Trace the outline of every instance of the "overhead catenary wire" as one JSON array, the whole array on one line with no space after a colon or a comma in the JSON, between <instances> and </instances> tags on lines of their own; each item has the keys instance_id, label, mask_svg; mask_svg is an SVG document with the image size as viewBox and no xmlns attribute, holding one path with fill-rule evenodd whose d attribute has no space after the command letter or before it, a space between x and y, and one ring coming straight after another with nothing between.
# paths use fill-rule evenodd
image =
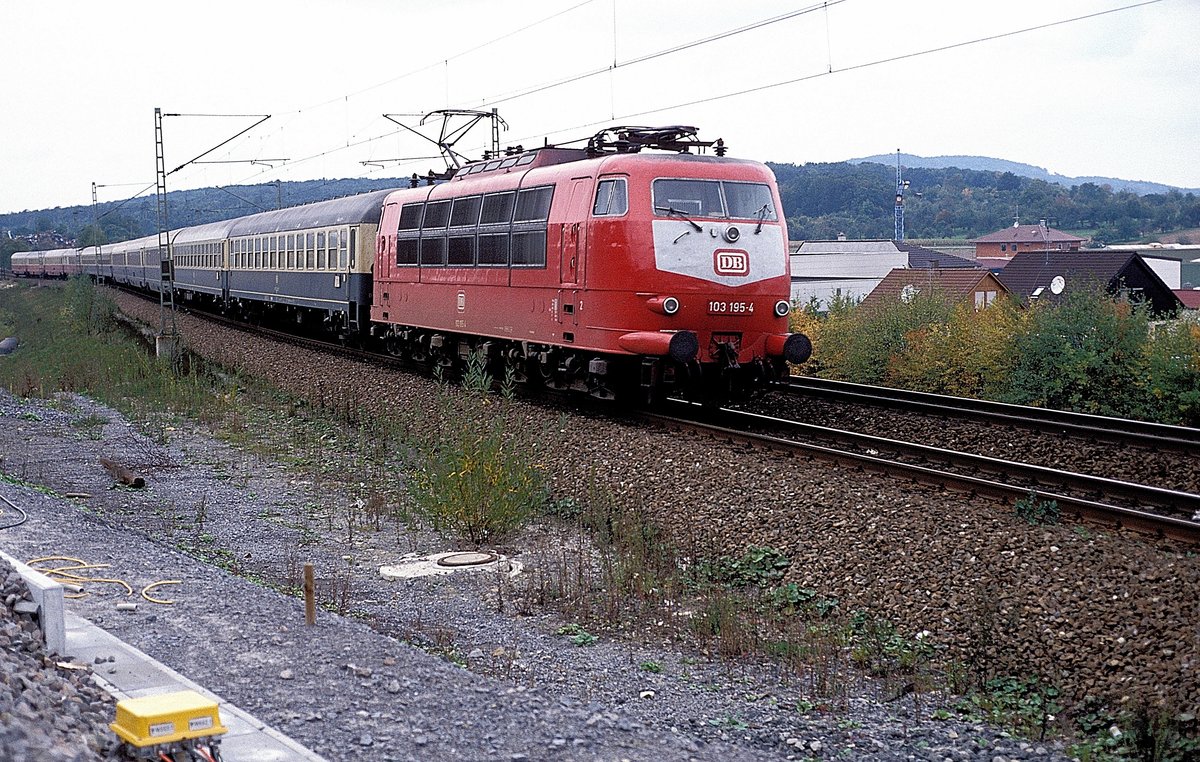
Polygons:
<instances>
[{"instance_id":1,"label":"overhead catenary wire","mask_svg":"<svg viewBox=\"0 0 1200 762\"><path fill-rule=\"evenodd\" d=\"M986 36L869 61L835 68L767 84L621 115L610 121L617 121L733 98L842 73L859 70L1011 37L1134 9L1158 3L1163 0L1143 0L1136 3ZM528 140L544 134L552 134L591 127L607 123L611 120L600 120L514 138L519 141Z\"/></svg>"}]
</instances>

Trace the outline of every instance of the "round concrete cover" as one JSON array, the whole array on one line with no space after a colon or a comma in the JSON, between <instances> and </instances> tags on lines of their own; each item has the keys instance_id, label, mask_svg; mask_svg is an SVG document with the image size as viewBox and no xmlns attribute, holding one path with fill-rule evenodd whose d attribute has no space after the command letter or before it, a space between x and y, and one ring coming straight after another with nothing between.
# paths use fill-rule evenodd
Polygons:
<instances>
[{"instance_id":1,"label":"round concrete cover","mask_svg":"<svg viewBox=\"0 0 1200 762\"><path fill-rule=\"evenodd\" d=\"M480 552L462 552L445 556L435 561L438 565L446 567L454 567L480 565L490 563L498 559L498 555L494 553Z\"/></svg>"}]
</instances>

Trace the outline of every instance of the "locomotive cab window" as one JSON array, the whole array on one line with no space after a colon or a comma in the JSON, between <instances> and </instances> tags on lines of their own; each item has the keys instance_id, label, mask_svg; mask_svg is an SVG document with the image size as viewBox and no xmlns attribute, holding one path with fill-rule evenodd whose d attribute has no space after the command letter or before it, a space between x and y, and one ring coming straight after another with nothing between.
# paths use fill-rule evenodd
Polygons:
<instances>
[{"instance_id":1,"label":"locomotive cab window","mask_svg":"<svg viewBox=\"0 0 1200 762\"><path fill-rule=\"evenodd\" d=\"M658 179L653 182L653 201L656 214L663 216L683 215L700 217L774 221L778 219L769 186L761 183L683 179Z\"/></svg>"},{"instance_id":2,"label":"locomotive cab window","mask_svg":"<svg viewBox=\"0 0 1200 762\"><path fill-rule=\"evenodd\" d=\"M628 210L628 201L626 180L622 178L602 179L597 187L596 196L592 215L599 216L617 216L624 215Z\"/></svg>"},{"instance_id":3,"label":"locomotive cab window","mask_svg":"<svg viewBox=\"0 0 1200 762\"><path fill-rule=\"evenodd\" d=\"M659 179L653 182L654 210L661 215L673 213L702 217L725 217L720 192L720 185L719 181Z\"/></svg>"},{"instance_id":4,"label":"locomotive cab window","mask_svg":"<svg viewBox=\"0 0 1200 762\"><path fill-rule=\"evenodd\" d=\"M755 183L729 182L723 182L722 186L730 218L773 221L777 219L770 189L767 185Z\"/></svg>"}]
</instances>

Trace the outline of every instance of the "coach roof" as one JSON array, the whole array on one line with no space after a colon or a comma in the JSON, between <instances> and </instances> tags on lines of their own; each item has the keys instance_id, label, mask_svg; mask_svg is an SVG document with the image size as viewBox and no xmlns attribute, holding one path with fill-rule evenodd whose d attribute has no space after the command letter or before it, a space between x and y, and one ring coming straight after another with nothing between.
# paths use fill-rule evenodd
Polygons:
<instances>
[{"instance_id":1,"label":"coach roof","mask_svg":"<svg viewBox=\"0 0 1200 762\"><path fill-rule=\"evenodd\" d=\"M341 225L351 225L367 223L378 223L383 202L387 195L396 189L387 189L354 196L313 203L301 206L265 212L233 220L228 235L233 237L266 233L275 233Z\"/></svg>"}]
</instances>

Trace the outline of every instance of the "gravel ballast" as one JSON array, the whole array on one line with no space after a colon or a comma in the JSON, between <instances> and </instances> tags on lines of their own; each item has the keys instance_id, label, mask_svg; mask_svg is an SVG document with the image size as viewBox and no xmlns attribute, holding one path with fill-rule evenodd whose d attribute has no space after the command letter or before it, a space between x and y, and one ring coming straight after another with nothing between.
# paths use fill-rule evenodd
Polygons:
<instances>
[{"instance_id":1,"label":"gravel ballast","mask_svg":"<svg viewBox=\"0 0 1200 762\"><path fill-rule=\"evenodd\" d=\"M767 665L722 663L642 633L636 638L602 636L595 645L577 648L557 632L564 622L544 609L516 617L504 581L482 573L396 583L379 579L376 569L406 553L451 549L420 533L314 531L311 506L346 505L353 497L191 431L157 432L161 446L95 403L75 398L65 409L4 397L0 442L4 474L32 484L93 495L79 506L23 487L0 486L28 501L34 519L0 535L0 545L19 557L58 553L123 564L118 576L189 581L169 591L178 604L117 614L112 590L73 604L104 627L332 759L349 759L367 743L384 758L649 758L750 759L829 757L896 759L1031 759L1057 756L1062 746L1006 739L982 725L929 719L940 698L917 691L890 701L894 686L847 676L838 700L815 694L810 679ZM1014 519L1009 507L803 460L566 413L554 423L562 438L538 453L558 497L584 498L599 483L618 500L640 506L690 548L735 557L751 544L776 546L793 560L786 579L882 617L1001 674L1045 673L1065 689L1067 702L1095 696L1120 704L1167 699L1177 706L1196 706L1197 603L1186 592L1199 582L1195 558L1170 544L1072 526L1030 527ZM433 403L435 384L255 338L185 317L180 324L190 343L215 359L304 397L320 389L335 404L355 403L375 413ZM315 562L326 602L352 618L323 611L318 628L305 630L299 601L182 554L173 545L280 588L295 582L300 562ZM144 469L150 486L146 491L106 490L111 479L96 462L101 454ZM549 528L536 527L505 550L532 564L536 547L560 540ZM528 427L546 430L545 408L518 406ZM157 308L130 300L125 309L155 321ZM77 423L90 417L107 423L84 431ZM467 671L431 654L466 664Z\"/></svg>"}]
</instances>

